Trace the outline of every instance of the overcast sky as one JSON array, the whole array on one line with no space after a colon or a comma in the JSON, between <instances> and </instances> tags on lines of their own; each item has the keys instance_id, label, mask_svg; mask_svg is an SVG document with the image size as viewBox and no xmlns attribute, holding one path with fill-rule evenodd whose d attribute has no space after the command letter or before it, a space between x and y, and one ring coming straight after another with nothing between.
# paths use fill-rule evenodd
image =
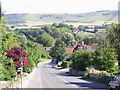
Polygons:
<instances>
[{"instance_id":1,"label":"overcast sky","mask_svg":"<svg viewBox=\"0 0 120 90\"><path fill-rule=\"evenodd\" d=\"M118 10L118 1L120 0L1 0L2 10L3 12L4 10L6 14L17 13L83 13L96 11L105 10Z\"/></svg>"}]
</instances>

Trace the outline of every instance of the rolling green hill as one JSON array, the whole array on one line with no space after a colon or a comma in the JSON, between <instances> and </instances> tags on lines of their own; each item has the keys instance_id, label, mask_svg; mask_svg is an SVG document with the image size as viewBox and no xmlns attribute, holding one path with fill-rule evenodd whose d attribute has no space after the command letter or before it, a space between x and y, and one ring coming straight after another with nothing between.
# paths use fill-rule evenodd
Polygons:
<instances>
[{"instance_id":1,"label":"rolling green hill","mask_svg":"<svg viewBox=\"0 0 120 90\"><path fill-rule=\"evenodd\" d=\"M107 10L103 11L99 11L87 13L77 14L67 14L69 13L61 14L8 14L4 16L6 17L9 24L17 24L30 22L34 22L49 23L59 22L70 23L91 23L107 21L113 21L117 22L118 18L117 20L118 16L118 12L116 11L112 11Z\"/></svg>"}]
</instances>

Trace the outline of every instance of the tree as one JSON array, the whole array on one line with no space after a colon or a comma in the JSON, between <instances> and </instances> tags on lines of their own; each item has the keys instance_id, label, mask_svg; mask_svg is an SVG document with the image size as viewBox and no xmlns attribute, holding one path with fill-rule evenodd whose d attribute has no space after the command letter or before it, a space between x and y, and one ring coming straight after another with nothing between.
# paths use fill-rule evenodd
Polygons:
<instances>
[{"instance_id":1,"label":"tree","mask_svg":"<svg viewBox=\"0 0 120 90\"><path fill-rule=\"evenodd\" d=\"M54 45L54 41L55 42L53 37L52 37L48 34L41 34L43 35L39 35L37 38L37 42L44 45L44 46L51 47Z\"/></svg>"},{"instance_id":2,"label":"tree","mask_svg":"<svg viewBox=\"0 0 120 90\"><path fill-rule=\"evenodd\" d=\"M28 66L30 65L28 64L29 62L27 59L28 55L29 56L25 51L24 52L22 48L18 47L14 46L16 47L10 48L12 49L7 50L7 52L6 56L12 59L16 65L15 64L16 68L16 69L20 67L21 67L21 63L20 58L23 58L23 62L22 60L23 64L23 67Z\"/></svg>"},{"instance_id":3,"label":"tree","mask_svg":"<svg viewBox=\"0 0 120 90\"><path fill-rule=\"evenodd\" d=\"M74 29L74 26L73 25L69 25L62 23L53 23L52 26L58 28L62 28L62 27L72 30Z\"/></svg>"},{"instance_id":4,"label":"tree","mask_svg":"<svg viewBox=\"0 0 120 90\"><path fill-rule=\"evenodd\" d=\"M58 24L57 23L53 23L52 26L54 27L58 27Z\"/></svg>"},{"instance_id":5,"label":"tree","mask_svg":"<svg viewBox=\"0 0 120 90\"><path fill-rule=\"evenodd\" d=\"M9 30L7 26L5 25L6 23L5 17L3 16L2 15L1 20L0 25L1 23L0 28L0 40L1 38L0 43L0 53L1 51L0 56L0 60L1 58L0 63L0 71L1 69L0 73L2 74L0 78L0 82L2 80L8 81L6 80L12 80L16 75L16 69L14 64L12 60L11 60L5 56L6 50L7 50L16 45L17 46L18 46L17 41L14 36L15 36L15 34L13 30Z\"/></svg>"},{"instance_id":6,"label":"tree","mask_svg":"<svg viewBox=\"0 0 120 90\"><path fill-rule=\"evenodd\" d=\"M58 38L55 44L50 53L50 55L54 58L58 60L56 61L62 61L63 57L64 59L65 49L65 45L63 41L59 39Z\"/></svg>"},{"instance_id":7,"label":"tree","mask_svg":"<svg viewBox=\"0 0 120 90\"><path fill-rule=\"evenodd\" d=\"M41 62L41 58L48 59L52 58L49 56L49 53L43 50L43 45L35 42L33 42L29 40L28 39L27 44L26 43L23 47L26 52L27 50L27 54L28 52L30 56L28 58L29 62L30 61L29 65L31 66L29 67L25 67L24 66L23 71L28 73L32 72L35 67L36 67L39 62Z\"/></svg>"},{"instance_id":8,"label":"tree","mask_svg":"<svg viewBox=\"0 0 120 90\"><path fill-rule=\"evenodd\" d=\"M62 37L62 42L63 40L66 45L73 44L75 40L73 35L69 33L65 33Z\"/></svg>"},{"instance_id":9,"label":"tree","mask_svg":"<svg viewBox=\"0 0 120 90\"><path fill-rule=\"evenodd\" d=\"M84 38L85 44L90 45L94 43L97 43L98 42L96 38L94 37L88 38L90 37L86 37Z\"/></svg>"},{"instance_id":10,"label":"tree","mask_svg":"<svg viewBox=\"0 0 120 90\"><path fill-rule=\"evenodd\" d=\"M23 66L28 66L28 62L30 66L31 67L23 67L23 71L28 73L32 72L32 71L37 64L41 61L41 58L52 58L49 55L49 53L43 50L42 49L43 45L39 44L35 42L33 42L29 40L28 41L26 37L31 36L31 40L32 39L34 35L35 37L35 30L32 30L32 31L28 29L26 29L27 31L25 32L24 30L21 29L21 31L24 31L24 36L23 34L19 32L19 30L12 30L8 28L5 24L6 24L5 18L3 16L1 19L0 25L1 23L0 28L0 40L1 38L0 43L0 72L1 74L0 81L4 80L3 81L13 80L16 76L17 75L16 73L16 69L20 67L21 65L19 60L21 56L22 58L23 56L24 61L23 62ZM36 31L38 32L36 33L41 33L41 34L44 33L46 32L42 30L43 31L41 32L43 33ZM28 57L27 53L29 53L30 56ZM21 50L23 50L24 48L24 51ZM22 46L22 49L21 48ZM26 60L27 59L29 60Z\"/></svg>"},{"instance_id":11,"label":"tree","mask_svg":"<svg viewBox=\"0 0 120 90\"><path fill-rule=\"evenodd\" d=\"M84 37L80 35L76 35L76 39L75 37L76 41L78 41L78 43L82 43L82 42L84 39Z\"/></svg>"},{"instance_id":12,"label":"tree","mask_svg":"<svg viewBox=\"0 0 120 90\"><path fill-rule=\"evenodd\" d=\"M73 70L78 70L85 71L88 66L91 65L91 61L92 63L91 58L91 52L89 52L85 50L81 50L77 51L73 53L71 58L70 58L72 62L71 67Z\"/></svg>"},{"instance_id":13,"label":"tree","mask_svg":"<svg viewBox=\"0 0 120 90\"><path fill-rule=\"evenodd\" d=\"M40 29L42 29L48 33L50 32L50 26L45 26Z\"/></svg>"},{"instance_id":14,"label":"tree","mask_svg":"<svg viewBox=\"0 0 120 90\"><path fill-rule=\"evenodd\" d=\"M27 43L27 38L23 33L19 33L15 35L17 42L20 46L22 46Z\"/></svg>"},{"instance_id":15,"label":"tree","mask_svg":"<svg viewBox=\"0 0 120 90\"><path fill-rule=\"evenodd\" d=\"M51 31L50 34L53 38L58 39L56 38L61 38L61 32L58 28L54 27L51 27Z\"/></svg>"},{"instance_id":16,"label":"tree","mask_svg":"<svg viewBox=\"0 0 120 90\"><path fill-rule=\"evenodd\" d=\"M117 59L119 63L119 67L120 65L120 26L115 24L112 24L112 27L108 28L107 31L107 37L108 41L111 45L112 48L115 48L117 55Z\"/></svg>"},{"instance_id":17,"label":"tree","mask_svg":"<svg viewBox=\"0 0 120 90\"><path fill-rule=\"evenodd\" d=\"M98 48L93 54L93 64L91 65L94 65L98 70L102 70L106 71L111 72L111 73L116 71L117 70L118 70L116 66L115 67L115 63L117 63L117 56L114 48L112 48L108 45L104 46L104 48Z\"/></svg>"}]
</instances>

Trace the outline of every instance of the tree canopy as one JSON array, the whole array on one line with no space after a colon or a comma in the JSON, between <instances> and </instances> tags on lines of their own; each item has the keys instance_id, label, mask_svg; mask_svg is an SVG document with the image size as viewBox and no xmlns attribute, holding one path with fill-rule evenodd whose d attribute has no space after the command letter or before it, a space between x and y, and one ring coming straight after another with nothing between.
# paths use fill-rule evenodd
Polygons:
<instances>
[{"instance_id":1,"label":"tree canopy","mask_svg":"<svg viewBox=\"0 0 120 90\"><path fill-rule=\"evenodd\" d=\"M59 39L58 38L55 44L50 53L51 56L59 61L62 61L63 57L64 59L65 49L65 45L63 41Z\"/></svg>"},{"instance_id":2,"label":"tree canopy","mask_svg":"<svg viewBox=\"0 0 120 90\"><path fill-rule=\"evenodd\" d=\"M52 47L53 46L55 41L53 37L52 37L48 34L41 34L43 35L39 35L37 38L37 42L44 45L44 46L48 47Z\"/></svg>"}]
</instances>

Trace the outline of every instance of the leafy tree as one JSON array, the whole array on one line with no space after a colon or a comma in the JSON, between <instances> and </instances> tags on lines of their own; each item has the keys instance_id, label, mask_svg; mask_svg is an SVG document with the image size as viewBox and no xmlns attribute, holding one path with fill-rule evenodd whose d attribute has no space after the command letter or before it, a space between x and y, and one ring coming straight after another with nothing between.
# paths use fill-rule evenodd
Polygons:
<instances>
[{"instance_id":1,"label":"leafy tree","mask_svg":"<svg viewBox=\"0 0 120 90\"><path fill-rule=\"evenodd\" d=\"M52 26L54 27L58 27L58 23L53 23Z\"/></svg>"},{"instance_id":2,"label":"leafy tree","mask_svg":"<svg viewBox=\"0 0 120 90\"><path fill-rule=\"evenodd\" d=\"M62 27L57 29L60 29L61 33L63 34L67 32L69 33L70 31L70 29L65 27Z\"/></svg>"},{"instance_id":3,"label":"leafy tree","mask_svg":"<svg viewBox=\"0 0 120 90\"><path fill-rule=\"evenodd\" d=\"M85 71L88 66L91 65L92 60L91 57L91 52L89 52L85 50L81 50L77 51L72 54L71 61L72 61L71 68L74 70L78 70Z\"/></svg>"},{"instance_id":4,"label":"leafy tree","mask_svg":"<svg viewBox=\"0 0 120 90\"><path fill-rule=\"evenodd\" d=\"M5 81L10 80L12 80L16 75L16 69L14 64L15 63L11 61L13 60L11 60L5 56L6 50L7 50L14 46L19 46L17 43L17 41L14 36L15 36L15 34L13 30L9 30L6 26L5 24L6 24L5 18L2 16L1 19L0 25L1 23L0 28L0 33L1 31L0 36L0 40L1 38L0 43L0 50L1 48L0 52L1 51L0 55L1 59L0 57L1 60L0 61L1 65L0 63L0 68L1 72L0 73L2 73L2 76L0 77L0 81L3 80L7 80Z\"/></svg>"},{"instance_id":5,"label":"leafy tree","mask_svg":"<svg viewBox=\"0 0 120 90\"><path fill-rule=\"evenodd\" d=\"M73 44L75 40L74 41L74 36L73 35L69 33L65 33L62 37L62 42L63 40L66 45Z\"/></svg>"},{"instance_id":6,"label":"leafy tree","mask_svg":"<svg viewBox=\"0 0 120 90\"><path fill-rule=\"evenodd\" d=\"M18 30L15 30L16 32L22 36L24 36L20 34L23 33L27 38L28 39L35 42L37 37L42 34L43 34L47 33L42 29L29 29L25 30L21 29L21 31L20 29L18 33ZM19 35L19 37L20 37L20 36Z\"/></svg>"},{"instance_id":7,"label":"leafy tree","mask_svg":"<svg viewBox=\"0 0 120 90\"><path fill-rule=\"evenodd\" d=\"M46 33L43 29L38 29L39 35Z\"/></svg>"},{"instance_id":8,"label":"leafy tree","mask_svg":"<svg viewBox=\"0 0 120 90\"><path fill-rule=\"evenodd\" d=\"M63 41L59 39L58 38L55 44L50 53L50 55L54 58L58 60L56 61L62 61L63 57L64 59L65 49L65 45Z\"/></svg>"},{"instance_id":9,"label":"leafy tree","mask_svg":"<svg viewBox=\"0 0 120 90\"><path fill-rule=\"evenodd\" d=\"M17 33L15 36L16 39L18 44L21 46L25 45L27 42L27 37L22 33Z\"/></svg>"},{"instance_id":10,"label":"leafy tree","mask_svg":"<svg viewBox=\"0 0 120 90\"><path fill-rule=\"evenodd\" d=\"M38 31L26 29L24 32L24 30L20 30L21 31L23 32L19 32L19 30L15 30L16 31L12 30L11 30L7 27L5 26L6 22L4 17L2 17L1 20L0 25L1 23L0 28L0 38L1 36L0 45L1 46L0 49L1 53L0 54L0 72L1 74L0 81L3 81L12 80L17 76L16 71L16 64L18 68L20 65L19 61L18 61L21 55L24 59L28 59L25 57L23 57L27 54L25 52L28 52L30 56L28 58L30 67L25 67L24 66L23 71L26 72L30 73L39 62L41 62L41 58L52 58L49 55L49 53L43 50L42 45L35 42L30 41L30 39L34 39L36 36L35 35L37 32L37 35L41 33L42 34L46 32L43 31L42 33ZM28 61L25 60L23 63L25 66L28 65ZM22 45L22 48L25 50L23 53L19 47L21 47ZM17 54L19 53L20 55ZM29 37L29 41L28 39ZM32 40L34 41L36 40ZM7 52L7 56L6 54ZM12 48L13 47L15 48ZM11 58L8 58L9 57Z\"/></svg>"},{"instance_id":11,"label":"leafy tree","mask_svg":"<svg viewBox=\"0 0 120 90\"><path fill-rule=\"evenodd\" d=\"M50 32L50 26L44 26L40 29L42 29L48 33Z\"/></svg>"},{"instance_id":12,"label":"leafy tree","mask_svg":"<svg viewBox=\"0 0 120 90\"><path fill-rule=\"evenodd\" d=\"M6 56L12 59L16 65L15 64L16 68L16 69L20 67L21 67L21 61L18 59L23 58L23 62L22 60L23 64L23 67L28 66L30 65L28 64L29 62L27 59L28 55L29 56L25 51L24 52L22 48L18 47L14 47L9 50L7 50L7 52Z\"/></svg>"},{"instance_id":13,"label":"leafy tree","mask_svg":"<svg viewBox=\"0 0 120 90\"><path fill-rule=\"evenodd\" d=\"M80 44L84 39L84 37L80 35L76 35L76 39L75 37L76 41L78 41Z\"/></svg>"},{"instance_id":14,"label":"leafy tree","mask_svg":"<svg viewBox=\"0 0 120 90\"><path fill-rule=\"evenodd\" d=\"M51 27L50 35L54 38L57 39L57 38L61 38L61 33L60 29L58 29L55 27Z\"/></svg>"},{"instance_id":15,"label":"leafy tree","mask_svg":"<svg viewBox=\"0 0 120 90\"><path fill-rule=\"evenodd\" d=\"M115 24L112 24L112 27L108 28L107 31L107 37L108 41L111 45L112 48L115 48L117 55L117 59L119 62L119 67L120 65L120 26Z\"/></svg>"},{"instance_id":16,"label":"leafy tree","mask_svg":"<svg viewBox=\"0 0 120 90\"><path fill-rule=\"evenodd\" d=\"M115 63L117 63L117 56L114 48L109 48L111 47L107 46L103 48L98 48L93 54L93 60L94 58L93 65L95 65L96 68L100 70L104 70L112 73L113 72L117 70L117 66L116 68Z\"/></svg>"},{"instance_id":17,"label":"leafy tree","mask_svg":"<svg viewBox=\"0 0 120 90\"><path fill-rule=\"evenodd\" d=\"M33 42L29 40L28 40L26 44L23 46L24 50L28 52L30 56L28 58L29 62L30 61L29 65L31 66L29 67L25 67L23 68L24 72L28 72L28 73L32 72L35 67L36 67L39 62L41 62L42 57L44 59L50 59L51 58L48 52L44 51L43 49L43 45L35 42Z\"/></svg>"},{"instance_id":18,"label":"leafy tree","mask_svg":"<svg viewBox=\"0 0 120 90\"><path fill-rule=\"evenodd\" d=\"M90 37L86 37L84 38L85 44L90 45L94 43L97 43L98 42L96 38L94 37L88 38Z\"/></svg>"},{"instance_id":19,"label":"leafy tree","mask_svg":"<svg viewBox=\"0 0 120 90\"><path fill-rule=\"evenodd\" d=\"M61 27L67 28L71 30L75 29L74 28L74 26L73 25L69 25L62 23L54 23L51 25L57 28L63 28Z\"/></svg>"},{"instance_id":20,"label":"leafy tree","mask_svg":"<svg viewBox=\"0 0 120 90\"><path fill-rule=\"evenodd\" d=\"M41 34L43 35L39 35L37 38L37 42L43 44L44 46L51 47L54 45L54 38L47 34Z\"/></svg>"}]
</instances>

